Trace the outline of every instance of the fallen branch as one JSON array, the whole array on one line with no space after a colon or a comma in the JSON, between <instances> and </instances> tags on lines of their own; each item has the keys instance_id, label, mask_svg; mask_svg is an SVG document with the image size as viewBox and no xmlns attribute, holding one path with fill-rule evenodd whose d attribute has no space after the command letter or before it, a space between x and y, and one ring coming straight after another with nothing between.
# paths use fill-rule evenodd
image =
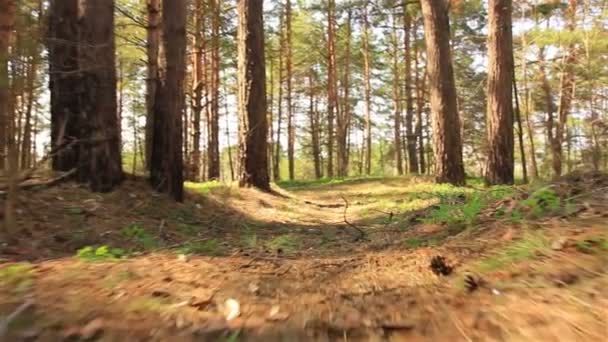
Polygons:
<instances>
[{"instance_id":1,"label":"fallen branch","mask_svg":"<svg viewBox=\"0 0 608 342\"><path fill-rule=\"evenodd\" d=\"M341 196L341 197L345 203L344 208L343 215L343 219L346 224L351 227L358 231L359 235L359 236L355 238L355 242L359 241L366 240L367 235L366 232L354 224L348 221L347 216L347 212L349 205L348 201L347 200L344 196Z\"/></svg>"},{"instance_id":2,"label":"fallen branch","mask_svg":"<svg viewBox=\"0 0 608 342\"><path fill-rule=\"evenodd\" d=\"M30 299L25 302L19 306L16 310L0 322L0 338L3 338L6 334L8 330L8 327L12 321L16 319L17 317L34 304L34 301Z\"/></svg>"},{"instance_id":3,"label":"fallen branch","mask_svg":"<svg viewBox=\"0 0 608 342\"><path fill-rule=\"evenodd\" d=\"M35 181L27 180L23 181L17 185L19 189L30 189L38 187L49 187L55 185L64 181L68 179L76 173L78 169L73 169L60 175L54 178L49 179L42 181ZM2 190L7 188L3 185L0 185L0 195L4 196L8 193Z\"/></svg>"}]
</instances>

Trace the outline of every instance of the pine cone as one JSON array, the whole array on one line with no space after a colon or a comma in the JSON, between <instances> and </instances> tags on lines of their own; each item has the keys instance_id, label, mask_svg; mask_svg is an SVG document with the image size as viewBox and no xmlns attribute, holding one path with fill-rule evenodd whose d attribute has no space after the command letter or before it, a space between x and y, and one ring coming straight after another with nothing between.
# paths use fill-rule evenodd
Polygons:
<instances>
[{"instance_id":1,"label":"pine cone","mask_svg":"<svg viewBox=\"0 0 608 342\"><path fill-rule=\"evenodd\" d=\"M471 274L467 274L464 279L464 285L466 290L470 293L471 293L477 290L481 285L482 280Z\"/></svg>"},{"instance_id":2,"label":"pine cone","mask_svg":"<svg viewBox=\"0 0 608 342\"><path fill-rule=\"evenodd\" d=\"M431 262L430 267L433 273L439 276L446 276L451 274L453 270L453 267L448 265L446 262L445 258L442 256L436 256L431 259Z\"/></svg>"}]
</instances>

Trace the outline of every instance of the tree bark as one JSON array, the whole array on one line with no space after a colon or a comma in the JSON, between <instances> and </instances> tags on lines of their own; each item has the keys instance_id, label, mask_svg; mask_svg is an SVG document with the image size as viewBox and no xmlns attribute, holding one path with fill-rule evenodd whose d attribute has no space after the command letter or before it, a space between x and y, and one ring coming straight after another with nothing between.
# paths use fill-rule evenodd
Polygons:
<instances>
[{"instance_id":1,"label":"tree bark","mask_svg":"<svg viewBox=\"0 0 608 342\"><path fill-rule=\"evenodd\" d=\"M79 0L66 0L64 1L52 1L50 5L48 46L49 54L49 77L51 120L51 146L55 148L66 145L81 137L81 120L80 99L83 88L79 71L79 29L78 25L79 19ZM53 156L52 161L52 168L57 171L69 171L78 167L81 146L72 146Z\"/></svg>"},{"instance_id":2,"label":"tree bark","mask_svg":"<svg viewBox=\"0 0 608 342\"><path fill-rule=\"evenodd\" d=\"M212 38L211 61L211 103L210 114L208 122L208 180L218 180L220 177L220 161L219 138L219 99L220 79L219 75L220 67L220 46L221 4L220 0L211 0L212 6Z\"/></svg>"},{"instance_id":3,"label":"tree bark","mask_svg":"<svg viewBox=\"0 0 608 342\"><path fill-rule=\"evenodd\" d=\"M275 143L275 150L273 168L273 175L275 183L281 179L280 169L281 155L281 134L282 128L283 106L283 56L285 47L284 24L285 22L283 12L280 16L279 35L280 46L279 51L278 90L277 123L277 127Z\"/></svg>"},{"instance_id":4,"label":"tree bark","mask_svg":"<svg viewBox=\"0 0 608 342\"><path fill-rule=\"evenodd\" d=\"M521 37L522 43L522 47L521 58L523 79L524 95L524 112L526 120L527 133L529 145L530 166L531 178L536 179L539 177L534 137L535 134L533 124L530 117L530 97L528 85L527 62L526 54L527 52L527 37L525 33Z\"/></svg>"},{"instance_id":5,"label":"tree bark","mask_svg":"<svg viewBox=\"0 0 608 342\"><path fill-rule=\"evenodd\" d=\"M206 86L204 83L204 44L202 34L205 28L204 4L203 0L196 0L194 10L194 51L192 63L192 119L192 148L189 166L189 175L192 181L202 181L201 160L202 153L201 148L201 137L202 103L203 91Z\"/></svg>"},{"instance_id":6,"label":"tree bark","mask_svg":"<svg viewBox=\"0 0 608 342\"><path fill-rule=\"evenodd\" d=\"M350 49L352 36L352 29L351 25L352 19L352 10L349 9L347 15L346 32L345 59L343 69L344 71L342 84L344 97L341 111L337 114L337 150L338 172L338 177L348 177L349 160L349 144L348 140L351 118L350 103L350 75L351 53Z\"/></svg>"},{"instance_id":7,"label":"tree bark","mask_svg":"<svg viewBox=\"0 0 608 342\"><path fill-rule=\"evenodd\" d=\"M447 3L443 0L421 0L422 10L424 21L427 52L427 67L429 79L430 95L430 100L433 122L433 130L435 165L435 177L437 182L461 185L465 184L465 175L462 154L462 143L460 131L460 122L457 109L455 84L450 45L450 33Z\"/></svg>"},{"instance_id":8,"label":"tree bark","mask_svg":"<svg viewBox=\"0 0 608 342\"><path fill-rule=\"evenodd\" d=\"M11 99L11 86L8 73L10 56L11 37L14 28L16 12L16 4L14 0L0 0L0 172L8 165L8 195L4 203L4 226L1 232L8 241L14 232L16 227L14 207L17 197L16 177L18 172L18 163L17 149L15 145L15 133L12 128L14 125L14 112L10 103Z\"/></svg>"},{"instance_id":9,"label":"tree bark","mask_svg":"<svg viewBox=\"0 0 608 342\"><path fill-rule=\"evenodd\" d=\"M417 136L414 131L413 123L414 117L414 105L412 91L412 77L411 38L412 25L410 16L408 12L407 4L407 0L403 0L402 5L403 9L404 39L405 69L405 95L406 107L405 124L409 170L410 173L418 173L419 169L417 150Z\"/></svg>"},{"instance_id":10,"label":"tree bark","mask_svg":"<svg viewBox=\"0 0 608 342\"><path fill-rule=\"evenodd\" d=\"M147 0L147 67L146 90L146 110L145 147L145 157L146 169L150 170L150 165L152 146L152 141L154 125L154 118L157 80L158 72L158 63L161 40L161 25L162 21L161 14L161 0Z\"/></svg>"},{"instance_id":11,"label":"tree bark","mask_svg":"<svg viewBox=\"0 0 608 342\"><path fill-rule=\"evenodd\" d=\"M514 122L513 107L513 67L512 22L511 18L512 6L511 0L489 0L488 65L487 98L487 133L488 151L485 180L488 185L505 184L514 184L514 137L513 126Z\"/></svg>"},{"instance_id":12,"label":"tree bark","mask_svg":"<svg viewBox=\"0 0 608 342\"><path fill-rule=\"evenodd\" d=\"M334 155L334 130L335 112L337 109L337 88L336 65L335 36L335 28L336 24L335 11L335 0L328 0L326 9L327 13L327 66L328 70L327 91L328 91L327 98L327 168L327 177L332 178L334 174L333 153Z\"/></svg>"},{"instance_id":13,"label":"tree bark","mask_svg":"<svg viewBox=\"0 0 608 342\"><path fill-rule=\"evenodd\" d=\"M153 187L158 191L170 194L175 201L183 201L183 167L182 144L182 113L184 109L184 86L186 55L186 30L187 0L163 0L162 9L163 33L162 31L163 44L157 79L156 92L156 97L154 105L154 130L152 146L150 180Z\"/></svg>"},{"instance_id":14,"label":"tree bark","mask_svg":"<svg viewBox=\"0 0 608 342\"><path fill-rule=\"evenodd\" d=\"M371 68L370 37L370 27L368 15L368 7L369 3L367 0L363 6L363 19L364 23L362 41L363 47L364 69L364 95L365 103L364 107L365 113L365 171L367 175L371 174L372 137L371 106Z\"/></svg>"},{"instance_id":15,"label":"tree bark","mask_svg":"<svg viewBox=\"0 0 608 342\"><path fill-rule=\"evenodd\" d=\"M267 107L265 85L264 29L263 24L263 0L238 0L238 17L237 44L238 50L238 94L240 155L239 172L240 176L239 183L242 187L255 187L265 191L270 191L268 168L267 143L267 136L268 126L266 114Z\"/></svg>"},{"instance_id":16,"label":"tree bark","mask_svg":"<svg viewBox=\"0 0 608 342\"><path fill-rule=\"evenodd\" d=\"M287 74L286 82L287 122L288 144L288 161L289 179L294 181L295 177L295 129L292 96L293 60L292 52L293 48L292 29L292 13L291 2L290 0L286 0L285 9L286 42L286 64Z\"/></svg>"},{"instance_id":17,"label":"tree bark","mask_svg":"<svg viewBox=\"0 0 608 342\"><path fill-rule=\"evenodd\" d=\"M423 126L423 118L425 102L425 91L424 91L426 84L426 71L420 78L419 71L419 57L418 44L414 44L415 72L416 98L416 135L418 140L419 164L419 171L422 175L426 173L427 169L425 154L425 148ZM414 23L414 29L413 31L416 37L417 33L418 22L417 19Z\"/></svg>"},{"instance_id":18,"label":"tree bark","mask_svg":"<svg viewBox=\"0 0 608 342\"><path fill-rule=\"evenodd\" d=\"M397 175L403 175L404 171L403 166L402 148L401 125L402 121L401 114L402 109L401 106L401 94L400 90L401 86L399 73L400 74L398 59L398 53L399 49L397 37L395 13L392 13L392 64L393 82L392 86L393 106L393 110L394 134L393 138L394 158Z\"/></svg>"},{"instance_id":19,"label":"tree bark","mask_svg":"<svg viewBox=\"0 0 608 342\"><path fill-rule=\"evenodd\" d=\"M315 99L314 76L314 71L312 68L309 73L309 115L311 130L311 141L314 165L315 175L316 180L322 178L322 172L320 156L321 154L320 150L319 127L319 120L318 113L315 108Z\"/></svg>"},{"instance_id":20,"label":"tree bark","mask_svg":"<svg viewBox=\"0 0 608 342\"><path fill-rule=\"evenodd\" d=\"M568 47L568 51L563 62L563 70L560 82L560 100L558 110L558 120L556 124L552 147L553 152L553 156L552 162L554 177L559 177L562 173L563 144L565 128L567 123L567 118L570 112L574 96L575 88L574 67L577 57L576 45L572 42ZM567 25L569 31L572 33L576 30L576 16L577 0L569 0L569 5L567 9L568 22Z\"/></svg>"}]
</instances>

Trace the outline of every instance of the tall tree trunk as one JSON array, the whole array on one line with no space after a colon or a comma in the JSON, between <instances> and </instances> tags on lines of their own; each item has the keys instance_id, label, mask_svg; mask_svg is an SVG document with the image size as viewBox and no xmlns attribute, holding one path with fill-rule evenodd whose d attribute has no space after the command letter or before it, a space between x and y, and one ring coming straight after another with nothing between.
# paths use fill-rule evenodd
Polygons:
<instances>
[{"instance_id":1,"label":"tall tree trunk","mask_svg":"<svg viewBox=\"0 0 608 342\"><path fill-rule=\"evenodd\" d=\"M219 113L220 65L220 46L221 4L220 0L212 0L212 39L211 62L211 103L210 114L208 122L208 178L211 180L216 180L220 178L220 162L219 139Z\"/></svg>"},{"instance_id":2,"label":"tall tree trunk","mask_svg":"<svg viewBox=\"0 0 608 342\"><path fill-rule=\"evenodd\" d=\"M547 139L546 140L546 151L553 151L554 141L554 106L552 93L550 84L547 75L545 63L545 47L540 47L538 52L539 70L539 76L541 84L541 88L543 93L545 108L547 116L545 122Z\"/></svg>"},{"instance_id":3,"label":"tall tree trunk","mask_svg":"<svg viewBox=\"0 0 608 342\"><path fill-rule=\"evenodd\" d=\"M392 15L392 64L393 81L392 88L393 104L394 134L393 138L394 150L394 159L396 167L396 171L398 175L403 175L404 172L403 167L402 146L401 127L402 118L401 117L401 94L400 90L401 86L399 74L400 74L398 59L398 53L399 49L397 37L395 12Z\"/></svg>"},{"instance_id":4,"label":"tall tree trunk","mask_svg":"<svg viewBox=\"0 0 608 342\"><path fill-rule=\"evenodd\" d=\"M517 124L517 130L518 140L521 158L523 179L523 182L527 184L528 182L528 178L527 163L524 143L523 132L523 128L521 114L520 104L517 83L515 76L515 70L513 70L512 77L513 93L515 105L515 117Z\"/></svg>"},{"instance_id":5,"label":"tall tree trunk","mask_svg":"<svg viewBox=\"0 0 608 342\"><path fill-rule=\"evenodd\" d=\"M347 15L346 32L345 59L343 69L343 79L342 83L344 96L342 108L337 117L337 132L336 136L337 140L337 151L338 173L339 178L348 176L349 152L349 144L348 140L351 117L350 108L350 97L349 99L351 53L350 50L352 35L351 20L352 22L352 10L349 9Z\"/></svg>"},{"instance_id":6,"label":"tall tree trunk","mask_svg":"<svg viewBox=\"0 0 608 342\"><path fill-rule=\"evenodd\" d=\"M273 124L274 120L274 73L274 60L275 60L273 52L271 48L269 60L269 76L267 88L268 94L267 123L268 121L268 152L269 174L272 179L274 179L274 136Z\"/></svg>"},{"instance_id":7,"label":"tall tree trunk","mask_svg":"<svg viewBox=\"0 0 608 342\"><path fill-rule=\"evenodd\" d=\"M371 63L370 40L370 27L368 15L368 8L369 2L365 1L363 8L363 18L364 22L362 39L363 47L364 69L364 95L365 103L364 107L365 113L365 171L367 175L371 174L372 137L371 112Z\"/></svg>"},{"instance_id":8,"label":"tall tree trunk","mask_svg":"<svg viewBox=\"0 0 608 342\"><path fill-rule=\"evenodd\" d=\"M424 72L421 78L419 74L420 70L419 65L419 57L418 44L414 44L415 72L416 98L416 134L418 141L419 163L419 171L422 175L426 173L427 169L425 154L425 148L423 126L423 118L425 102L425 98L426 72ZM414 29L413 31L416 37L417 33L418 22L417 19L414 23Z\"/></svg>"},{"instance_id":9,"label":"tall tree trunk","mask_svg":"<svg viewBox=\"0 0 608 342\"><path fill-rule=\"evenodd\" d=\"M316 180L322 178L322 171L320 158L320 154L319 123L318 113L315 109L315 99L314 76L314 71L312 68L309 72L309 115L311 131L311 141L314 165L315 175Z\"/></svg>"},{"instance_id":10,"label":"tall tree trunk","mask_svg":"<svg viewBox=\"0 0 608 342\"><path fill-rule=\"evenodd\" d=\"M513 127L514 121L512 96L513 92L513 67L512 22L511 18L512 6L511 0L489 0L488 65L487 98L487 126L488 156L485 179L489 185L514 183L514 138Z\"/></svg>"},{"instance_id":11,"label":"tall tree trunk","mask_svg":"<svg viewBox=\"0 0 608 342\"><path fill-rule=\"evenodd\" d=\"M117 81L115 57L114 24L114 1L98 0L86 0L86 2L81 1L83 16L80 48L83 91L81 101L81 112L83 116L82 128L85 132L84 137L92 140L83 146L79 169L78 176L81 182L88 182L92 190L102 192L110 191L123 180L120 138L120 125L117 113Z\"/></svg>"},{"instance_id":12,"label":"tall tree trunk","mask_svg":"<svg viewBox=\"0 0 608 342\"><path fill-rule=\"evenodd\" d=\"M567 122L567 118L571 110L575 90L574 65L576 63L577 53L575 44L571 43L568 47L568 51L563 62L563 70L560 82L560 99L558 113L558 120L555 129L555 134L553 138L553 157L552 162L554 177L559 177L562 173L563 142L565 129ZM569 5L567 11L568 20L567 27L572 34L576 28L576 16L577 0L569 0Z\"/></svg>"},{"instance_id":13,"label":"tall tree trunk","mask_svg":"<svg viewBox=\"0 0 608 342\"><path fill-rule=\"evenodd\" d=\"M327 87L328 91L327 98L327 118L328 122L327 127L327 177L332 178L334 174L333 154L334 148L334 123L337 106L337 87L336 66L335 31L336 22L335 13L335 0L328 0L326 9L327 13L327 56L328 74Z\"/></svg>"},{"instance_id":14,"label":"tall tree trunk","mask_svg":"<svg viewBox=\"0 0 608 342\"><path fill-rule=\"evenodd\" d=\"M273 175L275 183L281 179L280 169L281 155L281 134L282 128L283 106L283 56L285 47L284 22L284 16L282 13L280 17L279 34L280 47L279 54L278 86L278 94L277 127L275 143L275 150L273 168Z\"/></svg>"},{"instance_id":15,"label":"tall tree trunk","mask_svg":"<svg viewBox=\"0 0 608 342\"><path fill-rule=\"evenodd\" d=\"M146 89L146 117L145 140L145 157L146 169L149 170L151 166L152 140L153 135L156 92L158 72L158 64L161 39L161 25L162 21L161 14L161 0L147 0L147 66Z\"/></svg>"},{"instance_id":16,"label":"tall tree trunk","mask_svg":"<svg viewBox=\"0 0 608 342\"><path fill-rule=\"evenodd\" d=\"M8 195L4 203L4 229L0 232L6 240L10 238L16 228L14 207L17 197L17 193L16 178L18 169L17 160L18 162L17 149L15 143L15 132L11 129L14 125L14 114L10 103L11 91L8 70L10 55L10 49L12 32L14 28L16 12L16 4L14 0L0 0L0 172L5 168L5 159L8 166Z\"/></svg>"},{"instance_id":17,"label":"tall tree trunk","mask_svg":"<svg viewBox=\"0 0 608 342\"><path fill-rule=\"evenodd\" d=\"M38 77L38 72L40 57L40 50L38 44L33 44L30 52L31 58L28 66L29 68L27 75L27 101L25 115L23 137L21 145L21 168L24 169L29 168L32 163L32 137L34 133L32 128L33 122L33 115L35 99L36 85L36 81ZM42 36L44 32L43 26L44 4L42 0L38 0L38 8L37 13L38 19L37 23L39 32Z\"/></svg>"},{"instance_id":18,"label":"tall tree trunk","mask_svg":"<svg viewBox=\"0 0 608 342\"><path fill-rule=\"evenodd\" d=\"M192 143L192 152L189 165L190 171L189 173L192 180L197 181L202 181L201 160L201 137L202 103L203 91L205 87L203 73L204 75L204 51L203 32L205 28L204 3L203 0L196 0L194 10L194 46L192 78Z\"/></svg>"},{"instance_id":19,"label":"tall tree trunk","mask_svg":"<svg viewBox=\"0 0 608 342\"><path fill-rule=\"evenodd\" d=\"M436 181L442 183L447 182L456 185L461 185L465 183L465 176L462 155L462 143L460 131L460 122L457 109L455 84L450 45L450 35L448 11L446 0L421 0L424 22L427 53L427 67L429 79L431 108L433 120L433 131L435 162L435 175Z\"/></svg>"},{"instance_id":20,"label":"tall tree trunk","mask_svg":"<svg viewBox=\"0 0 608 342\"><path fill-rule=\"evenodd\" d=\"M183 201L183 179L182 132L182 112L184 108L184 86L186 55L186 34L187 0L163 0L162 6L163 36L163 46L158 70L154 116L154 131L152 148L150 178L152 186L158 191L168 193L177 201Z\"/></svg>"},{"instance_id":21,"label":"tall tree trunk","mask_svg":"<svg viewBox=\"0 0 608 342\"><path fill-rule=\"evenodd\" d=\"M228 103L227 98L228 92L226 88L226 84L224 81L223 85L224 101L224 112L226 129L225 132L227 144L227 150L231 181L235 181L235 171L232 153L232 146L230 143L230 127L229 114Z\"/></svg>"},{"instance_id":22,"label":"tall tree trunk","mask_svg":"<svg viewBox=\"0 0 608 342\"><path fill-rule=\"evenodd\" d=\"M413 123L414 117L414 105L412 93L412 80L411 35L412 27L411 18L408 12L407 5L407 0L403 0L402 5L404 14L403 18L404 30L404 43L405 65L405 92L406 110L405 123L409 169L409 173L418 173L419 169L417 150L417 136L414 131Z\"/></svg>"},{"instance_id":23,"label":"tall tree trunk","mask_svg":"<svg viewBox=\"0 0 608 342\"><path fill-rule=\"evenodd\" d=\"M528 81L527 66L528 64L526 56L527 50L527 36L524 32L521 37L522 43L521 59L523 79L524 95L524 111L526 122L527 133L529 145L530 166L531 178L536 179L539 177L534 137L534 128L530 116L530 97L528 85Z\"/></svg>"},{"instance_id":24,"label":"tall tree trunk","mask_svg":"<svg viewBox=\"0 0 608 342\"><path fill-rule=\"evenodd\" d=\"M80 94L83 90L79 67L79 30L78 26L79 16L79 0L66 0L64 1L51 1L50 7L48 47L49 53L49 77L51 120L51 145L53 149L64 146L81 137L81 123ZM54 155L52 159L52 169L59 171L69 171L78 167L81 146L72 146Z\"/></svg>"},{"instance_id":25,"label":"tall tree trunk","mask_svg":"<svg viewBox=\"0 0 608 342\"><path fill-rule=\"evenodd\" d=\"M239 129L240 151L239 149L240 186L245 187L253 186L266 191L270 190L268 169L267 142L268 125L266 115L267 105L266 101L263 14L263 0L238 0L238 25L237 36L238 58L238 89Z\"/></svg>"},{"instance_id":26,"label":"tall tree trunk","mask_svg":"<svg viewBox=\"0 0 608 342\"><path fill-rule=\"evenodd\" d=\"M291 2L290 0L286 0L285 9L286 43L286 63L287 75L286 83L287 121L288 145L288 159L289 179L294 181L295 175L295 129L292 96L293 60L292 51L293 47L292 30L292 13Z\"/></svg>"}]
</instances>

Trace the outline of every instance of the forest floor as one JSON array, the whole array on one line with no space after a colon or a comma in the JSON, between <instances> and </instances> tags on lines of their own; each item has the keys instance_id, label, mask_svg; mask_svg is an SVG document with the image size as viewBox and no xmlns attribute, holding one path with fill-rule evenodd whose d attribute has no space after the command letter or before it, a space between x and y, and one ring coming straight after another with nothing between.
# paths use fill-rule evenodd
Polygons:
<instances>
[{"instance_id":1,"label":"forest floor","mask_svg":"<svg viewBox=\"0 0 608 342\"><path fill-rule=\"evenodd\" d=\"M41 190L21 192L18 208L20 234L17 242L0 246L0 340L12 341L338 341L599 341L605 339L608 327L608 175L580 172L550 184L486 188L473 179L467 188L433 184L425 177L375 178L280 183L274 195L217 183L188 184L187 200L181 205L151 191L144 180L130 180L112 194L94 194L72 183Z\"/></svg>"}]
</instances>

